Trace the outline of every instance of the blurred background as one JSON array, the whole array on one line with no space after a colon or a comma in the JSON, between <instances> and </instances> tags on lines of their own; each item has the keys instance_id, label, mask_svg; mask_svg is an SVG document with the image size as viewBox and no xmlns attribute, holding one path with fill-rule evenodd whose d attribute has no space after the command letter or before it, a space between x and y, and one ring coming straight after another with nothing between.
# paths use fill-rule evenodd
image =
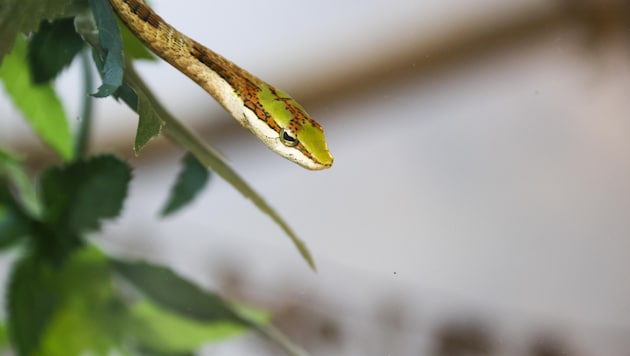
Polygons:
<instances>
[{"instance_id":1,"label":"blurred background","mask_svg":"<svg viewBox=\"0 0 630 356\"><path fill-rule=\"evenodd\" d=\"M271 311L275 324L314 355L630 355L630 343L630 149L630 4L625 0L463 0L256 1L153 0L153 7L172 25L292 95L324 126L335 163L329 171L309 172L273 154L225 113L205 92L163 61L138 64L139 70L170 110L225 154L236 169L285 217L313 252L319 271L311 272L282 231L226 183L216 178L190 208L164 221L157 217L179 168L182 150L162 138L153 142L136 158L132 151L136 120L132 111L110 99L97 101L93 151L113 151L129 159L137 169L124 214L95 238L101 246L117 254L164 263L207 288ZM0 141L26 153L35 167L52 159L4 96L0 96ZM279 351L254 334L205 348L202 355L277 355ZM72 117L77 122L82 89L79 69L73 66L57 83Z\"/></svg>"}]
</instances>

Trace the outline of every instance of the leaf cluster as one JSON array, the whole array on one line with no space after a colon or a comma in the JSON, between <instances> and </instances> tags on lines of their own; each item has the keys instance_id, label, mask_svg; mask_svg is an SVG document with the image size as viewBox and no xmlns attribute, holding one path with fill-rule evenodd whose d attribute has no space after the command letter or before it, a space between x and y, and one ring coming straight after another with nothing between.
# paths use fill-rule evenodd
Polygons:
<instances>
[{"instance_id":1,"label":"leaf cluster","mask_svg":"<svg viewBox=\"0 0 630 356\"><path fill-rule=\"evenodd\" d=\"M12 269L7 289L8 334L12 345L19 355L78 355L87 352L104 355L115 351L125 354L138 354L149 350L158 354L191 353L206 342L236 335L263 322L266 317L261 313L257 322L245 317L229 303L212 293L203 290L166 268L144 262L122 260L107 256L90 244L86 237L89 232L97 231L104 221L116 217L121 211L131 177L131 167L113 156L105 155L78 160L60 167L53 167L43 172L36 186L32 185L15 155L0 151L0 175L4 184L0 185L0 246L3 250L19 246L22 252Z\"/></svg>"},{"instance_id":2,"label":"leaf cluster","mask_svg":"<svg viewBox=\"0 0 630 356\"><path fill-rule=\"evenodd\" d=\"M165 267L141 261L129 261L109 256L90 243L89 236L99 231L106 221L116 218L122 211L132 177L132 168L124 161L110 154L86 155L84 144L89 135L90 99L111 96L122 101L140 115L134 148L137 153L155 136L164 134L189 151L160 215L168 216L189 205L208 182L211 169L251 200L286 232L307 262L314 267L310 253L284 221L213 149L184 127L167 112L133 70L132 59L154 59L136 37L117 21L107 0L4 0L0 10L0 82L35 133L59 158L59 163L32 175L19 155L0 146L0 251L19 250L7 283L7 326L0 324L0 347L10 348L18 355L142 354L161 355L190 355L207 341L220 341L252 329L275 341L289 353L295 355L303 352L269 325L267 313L247 311L188 281ZM85 96L83 127L73 134L62 104L51 83L78 56L85 58L88 50L103 82L95 92ZM86 83L90 82L90 68L86 68Z\"/></svg>"}]
</instances>

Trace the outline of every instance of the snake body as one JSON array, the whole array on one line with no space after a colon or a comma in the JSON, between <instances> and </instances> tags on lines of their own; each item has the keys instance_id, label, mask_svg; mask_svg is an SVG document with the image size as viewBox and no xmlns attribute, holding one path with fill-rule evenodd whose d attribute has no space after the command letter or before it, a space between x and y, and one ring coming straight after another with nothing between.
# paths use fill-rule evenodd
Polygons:
<instances>
[{"instance_id":1,"label":"snake body","mask_svg":"<svg viewBox=\"0 0 630 356\"><path fill-rule=\"evenodd\" d=\"M109 0L114 10L129 29L149 48L160 57L186 75L210 94L243 126L248 129L272 150L284 157L308 169L315 170L325 169L332 165L333 158L328 149L322 127L308 115L304 108L286 93L270 85L218 54L183 34L167 23L142 0Z\"/></svg>"}]
</instances>

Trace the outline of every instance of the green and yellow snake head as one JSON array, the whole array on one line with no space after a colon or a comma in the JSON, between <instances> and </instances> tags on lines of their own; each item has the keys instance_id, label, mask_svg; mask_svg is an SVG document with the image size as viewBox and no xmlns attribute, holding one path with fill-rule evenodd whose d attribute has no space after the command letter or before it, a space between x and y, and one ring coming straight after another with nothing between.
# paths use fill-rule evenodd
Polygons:
<instances>
[{"instance_id":1,"label":"green and yellow snake head","mask_svg":"<svg viewBox=\"0 0 630 356\"><path fill-rule=\"evenodd\" d=\"M272 150L278 154L310 170L320 170L328 168L333 164L333 158L327 147L324 131L320 125L309 116L305 109L286 93L262 82L258 84L257 103L245 99L245 105L251 115L255 115L261 124L249 128Z\"/></svg>"}]
</instances>

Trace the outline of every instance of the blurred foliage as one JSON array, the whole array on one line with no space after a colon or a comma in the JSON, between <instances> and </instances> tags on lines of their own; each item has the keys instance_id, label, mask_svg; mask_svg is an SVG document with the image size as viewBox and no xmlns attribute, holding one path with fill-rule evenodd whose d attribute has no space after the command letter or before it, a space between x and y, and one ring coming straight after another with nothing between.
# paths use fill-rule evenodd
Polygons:
<instances>
[{"instance_id":1,"label":"blurred foliage","mask_svg":"<svg viewBox=\"0 0 630 356\"><path fill-rule=\"evenodd\" d=\"M92 46L94 62L104 82L93 97L115 96L140 112L140 124L136 147L137 151L161 131L162 121L158 114L151 121L145 118L156 112L152 95L125 84L125 67L133 59L150 59L154 58L125 27L122 32L107 0L26 0L6 0L0 8L0 79L6 92L40 139L61 159L33 176L19 154L0 147L0 252L12 251L16 255L6 288L6 324L0 324L0 349L11 349L16 355L101 355L118 354L191 355L207 342L217 342L253 330L275 341L293 355L298 349L270 326L268 313L235 305L181 277L166 267L139 261L130 261L109 256L89 242L89 234L99 231L103 223L120 215L128 192L133 170L128 163L110 154L87 155L72 150L76 136L89 134L82 130L72 133L61 102L51 83L85 48L85 40ZM186 207L206 185L210 173L194 155L189 154L161 214L167 215ZM88 32L76 33L87 23L98 29L98 38L90 38ZM21 34L37 30L27 38ZM89 113L82 121L91 121Z\"/></svg>"},{"instance_id":2,"label":"blurred foliage","mask_svg":"<svg viewBox=\"0 0 630 356\"><path fill-rule=\"evenodd\" d=\"M88 242L85 233L98 230L102 221L116 217L122 208L131 176L131 168L111 154L82 159L61 166L47 169L29 189L13 189L26 184L14 154L2 153L0 157L0 174L3 183L0 187L0 218L2 249L19 246L20 254L12 269L7 290L8 331L12 345L19 355L76 355L88 352L99 355L108 354L114 350L127 354L148 349L163 353L193 352L205 342L225 339L266 322L266 315L259 316L254 321L216 295L203 290L164 267L147 263L118 260L107 256ZM38 192L36 196L40 210L29 208L25 202L32 198L22 196L21 191L30 194L36 187ZM125 280L127 284L113 283L117 280Z\"/></svg>"}]
</instances>

